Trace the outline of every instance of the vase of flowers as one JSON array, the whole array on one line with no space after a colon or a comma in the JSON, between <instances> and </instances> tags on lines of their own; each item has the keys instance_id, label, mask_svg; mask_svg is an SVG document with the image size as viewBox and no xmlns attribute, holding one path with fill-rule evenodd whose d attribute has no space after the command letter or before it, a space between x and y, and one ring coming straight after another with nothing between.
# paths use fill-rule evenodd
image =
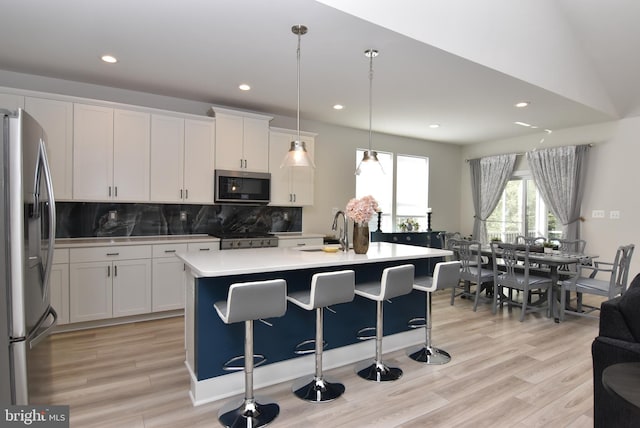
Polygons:
<instances>
[{"instance_id":1,"label":"vase of flowers","mask_svg":"<svg viewBox=\"0 0 640 428\"><path fill-rule=\"evenodd\" d=\"M358 199L354 198L349 201L346 207L346 214L348 218L352 219L354 223L353 236L353 246L355 254L364 254L367 252L369 245L369 228L368 224L372 217L379 209L377 201L370 195Z\"/></svg>"}]
</instances>

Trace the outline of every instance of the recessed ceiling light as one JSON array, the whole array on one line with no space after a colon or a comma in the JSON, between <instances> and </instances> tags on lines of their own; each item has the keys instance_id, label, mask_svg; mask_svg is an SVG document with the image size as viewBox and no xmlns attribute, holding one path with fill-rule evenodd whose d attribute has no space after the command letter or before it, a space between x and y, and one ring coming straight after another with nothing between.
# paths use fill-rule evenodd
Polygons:
<instances>
[{"instance_id":1,"label":"recessed ceiling light","mask_svg":"<svg viewBox=\"0 0 640 428\"><path fill-rule=\"evenodd\" d=\"M522 122L517 121L513 123L524 127L531 127L531 125L527 123L523 122Z\"/></svg>"},{"instance_id":2,"label":"recessed ceiling light","mask_svg":"<svg viewBox=\"0 0 640 428\"><path fill-rule=\"evenodd\" d=\"M341 110L344 109L344 106L340 104L335 104L333 107L333 109L337 110Z\"/></svg>"},{"instance_id":3,"label":"recessed ceiling light","mask_svg":"<svg viewBox=\"0 0 640 428\"><path fill-rule=\"evenodd\" d=\"M117 58L111 55L103 55L101 58L102 61L107 62L105 63L113 64L118 62Z\"/></svg>"},{"instance_id":4,"label":"recessed ceiling light","mask_svg":"<svg viewBox=\"0 0 640 428\"><path fill-rule=\"evenodd\" d=\"M529 106L530 104L530 102L528 101L522 101L515 104L515 107L519 108L523 108Z\"/></svg>"},{"instance_id":5,"label":"recessed ceiling light","mask_svg":"<svg viewBox=\"0 0 640 428\"><path fill-rule=\"evenodd\" d=\"M250 85L246 84L240 84L239 87L240 90L245 91L249 91L251 89Z\"/></svg>"},{"instance_id":6,"label":"recessed ceiling light","mask_svg":"<svg viewBox=\"0 0 640 428\"><path fill-rule=\"evenodd\" d=\"M434 124L430 124L429 127L430 128L435 129L440 127L440 124L436 123L432 123Z\"/></svg>"}]
</instances>

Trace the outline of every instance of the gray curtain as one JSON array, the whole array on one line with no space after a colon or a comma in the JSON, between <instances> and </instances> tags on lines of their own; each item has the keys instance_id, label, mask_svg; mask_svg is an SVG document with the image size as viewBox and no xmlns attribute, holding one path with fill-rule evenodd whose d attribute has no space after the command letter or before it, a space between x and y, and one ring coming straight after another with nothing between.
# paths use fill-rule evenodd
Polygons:
<instances>
[{"instance_id":1,"label":"gray curtain","mask_svg":"<svg viewBox=\"0 0 640 428\"><path fill-rule=\"evenodd\" d=\"M525 153L536 185L546 205L562 224L563 238L572 240L580 238L579 221L584 188L584 178L586 174L587 157L589 149L588 145L549 148L532 151Z\"/></svg>"},{"instance_id":2,"label":"gray curtain","mask_svg":"<svg viewBox=\"0 0 640 428\"><path fill-rule=\"evenodd\" d=\"M486 220L491 214L497 205L508 182L512 175L515 166L516 154L506 154L470 160L471 180L471 184L475 218L473 234L474 239L478 240L485 245L488 241L487 236Z\"/></svg>"}]
</instances>

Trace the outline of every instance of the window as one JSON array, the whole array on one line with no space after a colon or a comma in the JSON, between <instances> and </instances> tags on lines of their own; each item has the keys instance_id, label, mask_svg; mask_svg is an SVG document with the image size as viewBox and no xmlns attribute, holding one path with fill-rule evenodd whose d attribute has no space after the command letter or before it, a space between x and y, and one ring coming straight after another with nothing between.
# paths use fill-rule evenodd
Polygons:
<instances>
[{"instance_id":1,"label":"window","mask_svg":"<svg viewBox=\"0 0 640 428\"><path fill-rule=\"evenodd\" d=\"M371 195L378 201L382 213L381 230L386 231L396 231L398 223L412 217L420 224L420 230L425 230L427 226L427 220L426 213L428 205L428 173L429 159L425 157L406 155L398 155L394 157L393 153L383 152L378 152L378 158L386 174L370 174L364 173L356 177L356 198ZM362 158L365 150L360 149L356 150L356 167ZM377 218L373 218L369 225L371 230L377 230Z\"/></svg>"},{"instance_id":2,"label":"window","mask_svg":"<svg viewBox=\"0 0 640 428\"><path fill-rule=\"evenodd\" d=\"M543 236L549 239L561 238L562 233L559 229L559 224L556 218L547 208L537 189L533 180L529 175L520 177L514 177L509 181L497 206L487 220L488 239L498 238L505 242L514 242L518 235L534 237Z\"/></svg>"}]
</instances>

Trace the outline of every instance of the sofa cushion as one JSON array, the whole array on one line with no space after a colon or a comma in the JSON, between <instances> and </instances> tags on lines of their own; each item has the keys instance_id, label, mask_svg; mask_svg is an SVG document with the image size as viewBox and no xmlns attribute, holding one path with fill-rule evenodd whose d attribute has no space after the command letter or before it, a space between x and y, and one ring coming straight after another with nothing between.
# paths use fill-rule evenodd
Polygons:
<instances>
[{"instance_id":1,"label":"sofa cushion","mask_svg":"<svg viewBox=\"0 0 640 428\"><path fill-rule=\"evenodd\" d=\"M636 276L627 290L621 297L618 303L619 310L621 312L629 330L634 338L636 342L640 342L640 274L636 275Z\"/></svg>"}]
</instances>

